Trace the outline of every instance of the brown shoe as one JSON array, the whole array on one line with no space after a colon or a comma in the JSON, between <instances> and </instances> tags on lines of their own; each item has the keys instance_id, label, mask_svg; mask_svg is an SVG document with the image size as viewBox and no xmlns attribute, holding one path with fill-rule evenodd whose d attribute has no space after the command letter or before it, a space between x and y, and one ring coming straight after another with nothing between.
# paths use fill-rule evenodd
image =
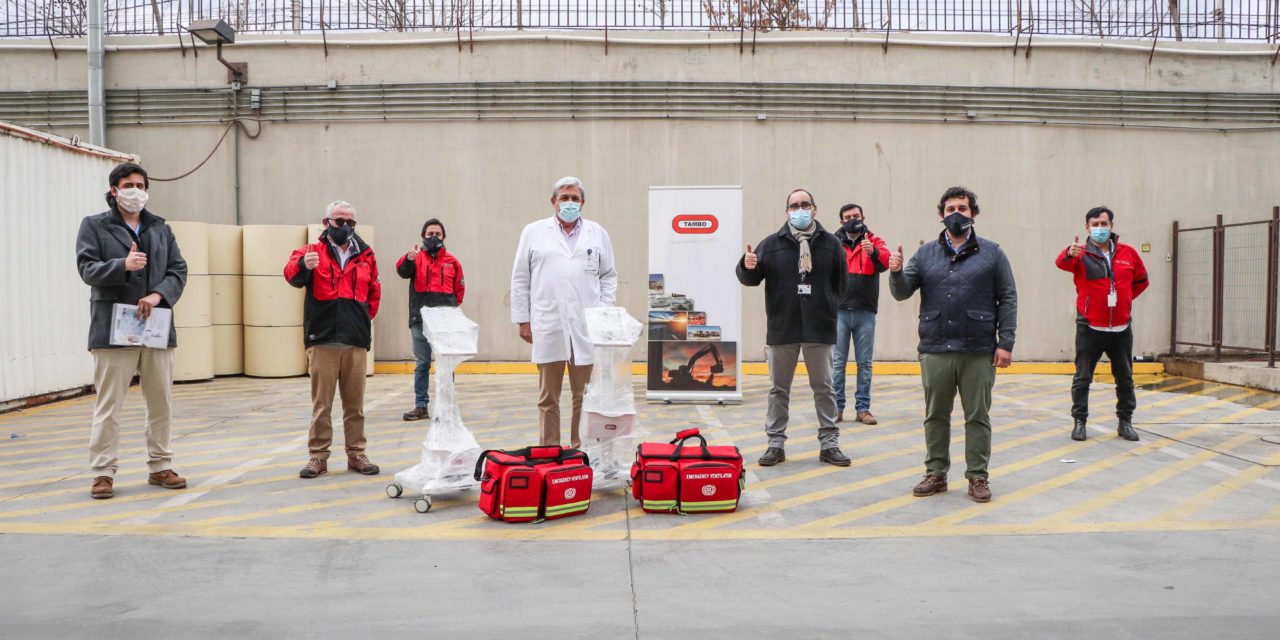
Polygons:
<instances>
[{"instance_id":1,"label":"brown shoe","mask_svg":"<svg viewBox=\"0 0 1280 640\"><path fill-rule=\"evenodd\" d=\"M167 489L183 489L187 487L187 481L170 469L167 469L162 471L149 474L148 483L152 485L160 486Z\"/></svg>"},{"instance_id":2,"label":"brown shoe","mask_svg":"<svg viewBox=\"0 0 1280 640\"><path fill-rule=\"evenodd\" d=\"M353 471L365 475L378 475L381 469L375 464L370 461L366 454L361 453L353 456L348 455L348 471Z\"/></svg>"},{"instance_id":3,"label":"brown shoe","mask_svg":"<svg viewBox=\"0 0 1280 640\"><path fill-rule=\"evenodd\" d=\"M992 495L987 478L973 478L969 480L968 496L974 501L980 503L985 503L990 502Z\"/></svg>"},{"instance_id":4,"label":"brown shoe","mask_svg":"<svg viewBox=\"0 0 1280 640\"><path fill-rule=\"evenodd\" d=\"M314 478L327 472L327 461L323 459L312 457L300 472L298 477L305 478Z\"/></svg>"},{"instance_id":5,"label":"brown shoe","mask_svg":"<svg viewBox=\"0 0 1280 640\"><path fill-rule=\"evenodd\" d=\"M946 477L937 475L931 473L925 475L922 481L913 488L913 495L917 497L925 497L934 495L938 493L946 492L948 489Z\"/></svg>"},{"instance_id":6,"label":"brown shoe","mask_svg":"<svg viewBox=\"0 0 1280 640\"><path fill-rule=\"evenodd\" d=\"M837 423L843 422L843 417L844 413L842 408L838 413L837 417L835 421Z\"/></svg>"},{"instance_id":7,"label":"brown shoe","mask_svg":"<svg viewBox=\"0 0 1280 640\"><path fill-rule=\"evenodd\" d=\"M95 499L108 499L113 497L113 478L109 476L99 476L94 479L91 490L91 497Z\"/></svg>"},{"instance_id":8,"label":"brown shoe","mask_svg":"<svg viewBox=\"0 0 1280 640\"><path fill-rule=\"evenodd\" d=\"M861 423L867 425L877 425L877 420L868 410L857 414L856 420Z\"/></svg>"},{"instance_id":9,"label":"brown shoe","mask_svg":"<svg viewBox=\"0 0 1280 640\"><path fill-rule=\"evenodd\" d=\"M419 406L414 408L414 409L403 414L402 419L405 421L415 421L431 417L427 406Z\"/></svg>"}]
</instances>

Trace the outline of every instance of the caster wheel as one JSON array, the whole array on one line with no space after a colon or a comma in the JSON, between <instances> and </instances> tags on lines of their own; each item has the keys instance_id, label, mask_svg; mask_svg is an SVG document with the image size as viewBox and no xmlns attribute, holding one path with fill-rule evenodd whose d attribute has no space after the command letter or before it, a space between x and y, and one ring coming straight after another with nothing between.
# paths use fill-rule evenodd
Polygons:
<instances>
[{"instance_id":1,"label":"caster wheel","mask_svg":"<svg viewBox=\"0 0 1280 640\"><path fill-rule=\"evenodd\" d=\"M419 513L425 514L431 510L432 503L429 497L424 496L415 501L415 510Z\"/></svg>"},{"instance_id":2,"label":"caster wheel","mask_svg":"<svg viewBox=\"0 0 1280 640\"><path fill-rule=\"evenodd\" d=\"M391 498L398 498L402 495L403 491L403 487L398 483L393 483L386 486L386 494Z\"/></svg>"}]
</instances>

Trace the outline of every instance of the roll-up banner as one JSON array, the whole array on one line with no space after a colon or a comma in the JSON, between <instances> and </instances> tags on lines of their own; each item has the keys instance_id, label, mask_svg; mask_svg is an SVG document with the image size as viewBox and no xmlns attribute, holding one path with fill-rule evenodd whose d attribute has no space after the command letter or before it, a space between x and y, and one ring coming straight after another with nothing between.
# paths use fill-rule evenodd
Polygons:
<instances>
[{"instance_id":1,"label":"roll-up banner","mask_svg":"<svg viewBox=\"0 0 1280 640\"><path fill-rule=\"evenodd\" d=\"M707 402L741 402L739 351L742 327L741 285L736 279L735 266L742 253L742 188L737 186L696 187L651 187L649 191L649 277L647 327L648 347L647 401L654 402L700 401Z\"/></svg>"}]
</instances>

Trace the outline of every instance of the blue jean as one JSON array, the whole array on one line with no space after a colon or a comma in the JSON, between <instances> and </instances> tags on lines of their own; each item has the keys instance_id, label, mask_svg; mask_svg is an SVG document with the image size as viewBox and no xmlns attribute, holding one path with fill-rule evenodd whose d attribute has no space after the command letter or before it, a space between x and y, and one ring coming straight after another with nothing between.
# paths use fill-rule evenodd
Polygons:
<instances>
[{"instance_id":1,"label":"blue jean","mask_svg":"<svg viewBox=\"0 0 1280 640\"><path fill-rule=\"evenodd\" d=\"M846 405L846 369L850 348L850 338L852 337L857 366L857 374L855 398L855 411L860 412L869 411L876 316L874 312L862 310L838 309L837 340L832 354L834 371L833 380L838 410L843 411Z\"/></svg>"},{"instance_id":2,"label":"blue jean","mask_svg":"<svg viewBox=\"0 0 1280 640\"><path fill-rule=\"evenodd\" d=\"M429 373L432 356L432 350L429 342L423 333L421 324L415 324L410 326L415 359L414 382L415 402L417 407L426 407L429 402Z\"/></svg>"}]
</instances>

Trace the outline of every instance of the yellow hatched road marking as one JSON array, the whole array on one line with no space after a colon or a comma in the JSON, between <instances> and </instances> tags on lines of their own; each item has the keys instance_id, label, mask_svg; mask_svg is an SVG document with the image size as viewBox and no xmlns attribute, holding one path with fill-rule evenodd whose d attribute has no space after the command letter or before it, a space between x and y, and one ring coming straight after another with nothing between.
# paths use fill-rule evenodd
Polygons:
<instances>
[{"instance_id":1,"label":"yellow hatched road marking","mask_svg":"<svg viewBox=\"0 0 1280 640\"><path fill-rule=\"evenodd\" d=\"M171 506L153 507L143 510L135 510L112 514L79 519L72 521L78 524L85 523L102 524L127 519L138 516L160 513L173 513L238 504L239 500L212 500Z\"/></svg>"},{"instance_id":2,"label":"yellow hatched road marking","mask_svg":"<svg viewBox=\"0 0 1280 640\"><path fill-rule=\"evenodd\" d=\"M1188 500L1167 510L1154 518L1158 520L1179 520L1189 518L1214 502L1247 486L1271 472L1274 465L1280 464L1280 454L1274 454L1261 464L1254 464Z\"/></svg>"}]
</instances>

